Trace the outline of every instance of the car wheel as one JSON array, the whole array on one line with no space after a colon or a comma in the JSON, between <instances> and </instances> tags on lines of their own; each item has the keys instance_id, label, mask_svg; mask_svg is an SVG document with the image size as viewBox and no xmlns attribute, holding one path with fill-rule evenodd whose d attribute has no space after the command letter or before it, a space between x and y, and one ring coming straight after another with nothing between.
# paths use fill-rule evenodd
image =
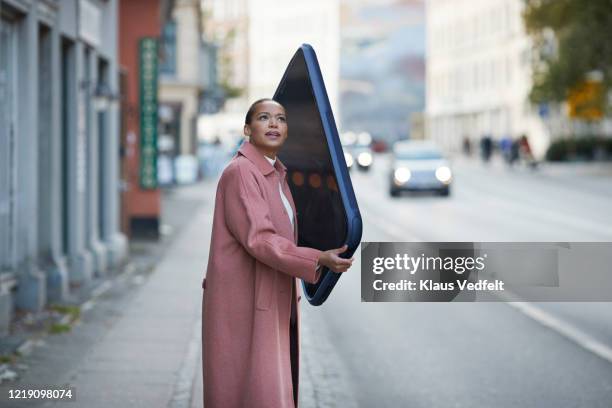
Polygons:
<instances>
[{"instance_id":1,"label":"car wheel","mask_svg":"<svg viewBox=\"0 0 612 408\"><path fill-rule=\"evenodd\" d=\"M439 190L439 194L442 196L446 196L446 197L450 195L450 189L449 187L445 187L445 188Z\"/></svg>"},{"instance_id":2,"label":"car wheel","mask_svg":"<svg viewBox=\"0 0 612 408\"><path fill-rule=\"evenodd\" d=\"M392 188L391 187L390 192L391 197L399 197L400 193L400 191L396 189Z\"/></svg>"}]
</instances>

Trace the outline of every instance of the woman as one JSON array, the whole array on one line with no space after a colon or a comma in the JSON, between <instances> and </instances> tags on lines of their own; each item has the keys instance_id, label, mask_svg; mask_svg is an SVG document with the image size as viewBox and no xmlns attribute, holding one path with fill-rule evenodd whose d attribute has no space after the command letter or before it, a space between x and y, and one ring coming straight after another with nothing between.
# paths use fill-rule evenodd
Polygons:
<instances>
[{"instance_id":1,"label":"woman","mask_svg":"<svg viewBox=\"0 0 612 408\"><path fill-rule=\"evenodd\" d=\"M272 99L261 99L253 103L245 117L244 134L249 137L223 172L217 187L211 243L207 273L204 283L203 320L203 342L204 406L208 408L259 407L296 407L298 402L299 313L296 277L314 284L319 278L321 264L336 272L344 272L351 266L353 259L339 258L346 247L325 251L297 246L297 222L295 208L286 179L286 167L275 157L287 138L287 122L284 108Z\"/></svg>"}]
</instances>

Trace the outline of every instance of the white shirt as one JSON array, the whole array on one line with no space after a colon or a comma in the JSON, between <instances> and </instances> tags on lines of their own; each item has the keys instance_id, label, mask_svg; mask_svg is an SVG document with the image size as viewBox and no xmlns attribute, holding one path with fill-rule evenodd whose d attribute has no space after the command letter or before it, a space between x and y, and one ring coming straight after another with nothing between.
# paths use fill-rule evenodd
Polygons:
<instances>
[{"instance_id":1,"label":"white shirt","mask_svg":"<svg viewBox=\"0 0 612 408\"><path fill-rule=\"evenodd\" d=\"M283 203L293 228L294 226L294 222L293 211L289 202L287 198L284 194L282 190L281 184L279 181L279 192ZM264 156L273 167L277 159L271 159L268 157L264 155ZM321 265L317 262L316 270L318 271L321 269Z\"/></svg>"},{"instance_id":2,"label":"white shirt","mask_svg":"<svg viewBox=\"0 0 612 408\"><path fill-rule=\"evenodd\" d=\"M288 215L291 223L292 227L294 226L294 217L292 208L287 198L283 192L282 189L280 181L279 184L279 191L281 199ZM269 157L265 156L264 156L273 167L277 159L270 159Z\"/></svg>"}]
</instances>

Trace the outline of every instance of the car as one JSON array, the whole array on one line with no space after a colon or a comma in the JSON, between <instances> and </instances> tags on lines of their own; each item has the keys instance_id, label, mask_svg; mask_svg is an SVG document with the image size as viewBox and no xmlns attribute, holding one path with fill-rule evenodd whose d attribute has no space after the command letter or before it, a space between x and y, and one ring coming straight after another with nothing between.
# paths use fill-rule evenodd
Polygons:
<instances>
[{"instance_id":1,"label":"car","mask_svg":"<svg viewBox=\"0 0 612 408\"><path fill-rule=\"evenodd\" d=\"M349 171L353 168L354 163L354 159L352 154L349 151L348 152L346 147L344 147L344 156L347 167Z\"/></svg>"},{"instance_id":2,"label":"car","mask_svg":"<svg viewBox=\"0 0 612 408\"><path fill-rule=\"evenodd\" d=\"M450 196L450 189L453 178L449 162L438 147L433 143L426 141L402 141L396 143L393 147L391 166L389 178L389 192L392 197L398 197L402 191L435 191L444 196Z\"/></svg>"},{"instance_id":3,"label":"car","mask_svg":"<svg viewBox=\"0 0 612 408\"><path fill-rule=\"evenodd\" d=\"M373 163L373 156L371 148L367 145L354 145L351 151L357 165L357 168L361 171L368 171L371 167Z\"/></svg>"},{"instance_id":4,"label":"car","mask_svg":"<svg viewBox=\"0 0 612 408\"><path fill-rule=\"evenodd\" d=\"M378 139L372 141L371 146L372 151L376 153L383 153L387 152L388 148L387 146L387 142L383 140Z\"/></svg>"}]
</instances>

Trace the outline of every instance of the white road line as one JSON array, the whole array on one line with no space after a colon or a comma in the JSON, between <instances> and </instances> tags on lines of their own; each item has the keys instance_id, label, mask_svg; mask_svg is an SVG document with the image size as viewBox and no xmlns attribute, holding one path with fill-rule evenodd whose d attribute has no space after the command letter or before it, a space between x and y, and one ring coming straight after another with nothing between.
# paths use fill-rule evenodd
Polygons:
<instances>
[{"instance_id":1,"label":"white road line","mask_svg":"<svg viewBox=\"0 0 612 408\"><path fill-rule=\"evenodd\" d=\"M563 321L529 302L507 302L508 305L516 309L528 317L546 327L554 331L569 340L575 343L584 349L609 362L612 363L612 348L602 343L583 331Z\"/></svg>"}]
</instances>

